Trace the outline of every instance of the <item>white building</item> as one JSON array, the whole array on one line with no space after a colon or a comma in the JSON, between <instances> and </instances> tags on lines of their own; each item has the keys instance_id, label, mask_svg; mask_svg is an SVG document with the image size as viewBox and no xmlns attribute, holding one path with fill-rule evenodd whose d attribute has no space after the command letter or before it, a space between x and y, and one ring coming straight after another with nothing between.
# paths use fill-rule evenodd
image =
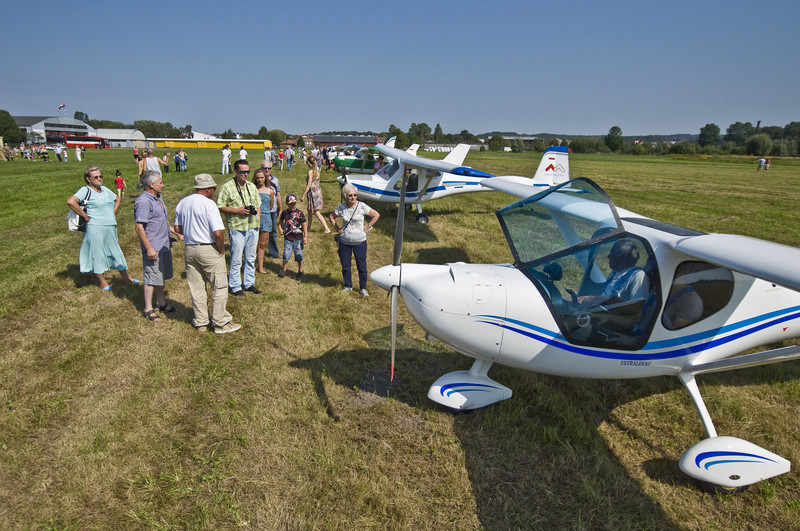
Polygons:
<instances>
[{"instance_id":1,"label":"white building","mask_svg":"<svg viewBox=\"0 0 800 531\"><path fill-rule=\"evenodd\" d=\"M19 127L28 135L35 134L39 137L40 141L47 141L47 136L66 135L64 134L83 136L98 136L97 131L86 123L82 121L64 116L12 116Z\"/></svg>"},{"instance_id":2,"label":"white building","mask_svg":"<svg viewBox=\"0 0 800 531\"><path fill-rule=\"evenodd\" d=\"M140 148L147 147L147 140L144 134L139 129L125 129L97 128L97 136L107 139L111 147L124 147L131 148L135 147Z\"/></svg>"}]
</instances>

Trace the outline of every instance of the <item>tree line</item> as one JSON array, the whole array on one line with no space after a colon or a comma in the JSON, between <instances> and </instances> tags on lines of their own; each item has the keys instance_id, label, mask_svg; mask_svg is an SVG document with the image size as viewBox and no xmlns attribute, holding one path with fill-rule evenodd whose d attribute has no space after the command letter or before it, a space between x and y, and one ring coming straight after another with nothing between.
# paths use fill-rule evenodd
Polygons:
<instances>
[{"instance_id":1,"label":"tree line","mask_svg":"<svg viewBox=\"0 0 800 531\"><path fill-rule=\"evenodd\" d=\"M710 123L700 128L699 135L684 135L680 138L666 141L648 137L625 137L620 127L613 125L605 136L576 136L544 135L524 139L515 133L489 133L478 136L465 129L457 133L445 133L438 122L434 127L424 123L412 123L406 132L393 124L389 125L388 131L380 133L351 131L335 131L320 134L343 134L385 136L396 136L396 147L404 149L413 144L437 143L446 144L464 143L475 144L483 143L485 150L498 151L508 148L514 152L532 151L541 152L554 145L568 145L573 153L615 153L639 155L694 154L721 154L794 157L800 155L800 122L791 122L783 127L754 125L750 122L736 122L729 125L723 135L718 125ZM147 138L191 138L192 126L177 127L168 122L149 120L138 120L130 124L115 121L91 119L85 112L76 111L74 117L87 123L94 128L131 128L140 130ZM9 143L17 143L25 140L25 136L7 111L0 110L0 134ZM284 131L261 126L256 133L238 133L242 139L267 139L277 146L291 136ZM236 138L237 134L230 128L220 134L222 138Z\"/></svg>"}]
</instances>

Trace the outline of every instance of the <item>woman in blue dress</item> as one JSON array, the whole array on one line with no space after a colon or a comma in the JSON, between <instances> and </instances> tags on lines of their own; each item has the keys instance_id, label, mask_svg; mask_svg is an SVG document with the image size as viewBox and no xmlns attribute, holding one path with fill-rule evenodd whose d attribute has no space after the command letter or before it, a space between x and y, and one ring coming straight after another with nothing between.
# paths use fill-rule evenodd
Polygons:
<instances>
[{"instance_id":1,"label":"woman in blue dress","mask_svg":"<svg viewBox=\"0 0 800 531\"><path fill-rule=\"evenodd\" d=\"M252 180L256 187L261 201L259 234L257 246L256 267L257 272L264 274L266 271L263 266L266 245L272 228L272 219L270 212L275 200L276 190L268 177L265 168L258 168L254 174Z\"/></svg>"},{"instance_id":2,"label":"woman in blue dress","mask_svg":"<svg viewBox=\"0 0 800 531\"><path fill-rule=\"evenodd\" d=\"M87 222L79 256L80 272L85 273L94 273L97 277L101 287L105 292L111 289L106 280L104 274L109 269L119 270L124 282L138 284L139 280L129 277L127 264L118 242L115 214L121 201L118 195L103 185L103 176L99 167L91 165L84 170L84 178L87 184L67 200L67 206ZM86 207L85 213L81 205Z\"/></svg>"}]
</instances>

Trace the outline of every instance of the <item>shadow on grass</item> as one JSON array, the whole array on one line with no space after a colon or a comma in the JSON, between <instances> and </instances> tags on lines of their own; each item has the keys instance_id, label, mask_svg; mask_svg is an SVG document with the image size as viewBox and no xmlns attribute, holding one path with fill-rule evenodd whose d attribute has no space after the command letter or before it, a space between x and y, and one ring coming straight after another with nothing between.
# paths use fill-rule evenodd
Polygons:
<instances>
[{"instance_id":1,"label":"shadow on grass","mask_svg":"<svg viewBox=\"0 0 800 531\"><path fill-rule=\"evenodd\" d=\"M399 326L394 381L390 381L390 327L379 328L364 336L369 348L342 351L336 346L315 359L295 359L290 366L308 370L320 405L337 422L346 411L332 402L325 387L325 376L339 385L355 391L348 400L374 402L389 398L415 408L453 415L453 426L465 455L465 464L477 505L479 519L485 528L629 528L634 521L641 528L671 528L675 526L622 466L597 428L617 406L650 394L674 389L675 383L664 379L626 382L622 385L609 386L608 382L553 377L497 366L491 376L514 389L515 395L512 399L472 412L454 413L427 400L427 388L440 376L450 371L468 369L471 360L433 344L410 338ZM647 466L647 473L657 481L674 483L680 474L676 463L667 460L656 466Z\"/></svg>"}]
</instances>

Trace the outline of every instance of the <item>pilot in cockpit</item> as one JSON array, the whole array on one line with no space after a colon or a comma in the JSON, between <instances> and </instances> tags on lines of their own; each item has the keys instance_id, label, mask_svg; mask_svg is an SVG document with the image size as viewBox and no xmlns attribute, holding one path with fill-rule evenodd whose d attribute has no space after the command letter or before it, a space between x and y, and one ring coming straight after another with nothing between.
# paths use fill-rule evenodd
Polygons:
<instances>
[{"instance_id":1,"label":"pilot in cockpit","mask_svg":"<svg viewBox=\"0 0 800 531\"><path fill-rule=\"evenodd\" d=\"M603 289L600 295L578 296L578 302L584 307L606 303L610 300L621 301L643 300L647 298L650 288L647 276L643 269L635 266L639 259L639 250L633 241L623 239L614 243L608 255L609 266L612 272L605 281Z\"/></svg>"}]
</instances>

